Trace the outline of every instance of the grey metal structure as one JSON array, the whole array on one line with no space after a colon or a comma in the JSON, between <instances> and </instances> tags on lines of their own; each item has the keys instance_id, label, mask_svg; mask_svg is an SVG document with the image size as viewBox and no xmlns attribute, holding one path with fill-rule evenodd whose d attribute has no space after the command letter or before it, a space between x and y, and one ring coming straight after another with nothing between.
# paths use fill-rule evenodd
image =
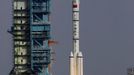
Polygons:
<instances>
[{"instance_id":1,"label":"grey metal structure","mask_svg":"<svg viewBox=\"0 0 134 75\"><path fill-rule=\"evenodd\" d=\"M9 31L13 36L13 56L14 54L13 63L14 63L13 68L10 73L10 75L50 75L49 71L51 62L51 52L50 45L51 41L50 32L50 22L49 17L50 13L49 8L50 4L50 0L13 0L13 26L12 26L10 31Z\"/></svg>"}]
</instances>

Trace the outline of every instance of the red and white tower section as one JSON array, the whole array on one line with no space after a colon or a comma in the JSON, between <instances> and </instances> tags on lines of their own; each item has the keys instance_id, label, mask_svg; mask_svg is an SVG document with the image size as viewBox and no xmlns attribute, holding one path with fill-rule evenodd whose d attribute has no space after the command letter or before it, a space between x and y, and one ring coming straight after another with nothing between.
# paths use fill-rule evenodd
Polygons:
<instances>
[{"instance_id":1,"label":"red and white tower section","mask_svg":"<svg viewBox=\"0 0 134 75\"><path fill-rule=\"evenodd\" d=\"M72 23L73 31L73 50L70 55L70 75L83 75L83 57L82 53L79 49L79 11L80 1L78 0L73 0L72 3L72 15L73 13L72 18L73 22L72 20L73 25Z\"/></svg>"}]
</instances>

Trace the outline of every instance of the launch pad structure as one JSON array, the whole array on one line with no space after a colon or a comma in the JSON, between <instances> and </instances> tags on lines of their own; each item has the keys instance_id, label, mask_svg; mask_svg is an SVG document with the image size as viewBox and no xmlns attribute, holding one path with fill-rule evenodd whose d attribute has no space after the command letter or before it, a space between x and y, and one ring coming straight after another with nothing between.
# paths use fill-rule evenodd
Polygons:
<instances>
[{"instance_id":1,"label":"launch pad structure","mask_svg":"<svg viewBox=\"0 0 134 75\"><path fill-rule=\"evenodd\" d=\"M50 15L50 0L13 0L13 25L10 32L13 36L13 65L14 63L13 68L10 73L9 75L50 75L51 61L51 53L52 51L50 45L51 37L50 30L51 32Z\"/></svg>"}]
</instances>

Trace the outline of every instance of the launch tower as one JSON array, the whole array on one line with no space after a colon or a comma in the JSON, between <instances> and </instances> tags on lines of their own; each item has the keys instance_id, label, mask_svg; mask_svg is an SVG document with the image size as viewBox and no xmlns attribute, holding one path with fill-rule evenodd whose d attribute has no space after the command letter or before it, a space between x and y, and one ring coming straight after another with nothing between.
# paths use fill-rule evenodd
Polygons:
<instances>
[{"instance_id":1,"label":"launch tower","mask_svg":"<svg viewBox=\"0 0 134 75\"><path fill-rule=\"evenodd\" d=\"M50 0L13 0L13 25L10 32L13 36L13 56L14 54L13 63L13 68L11 72L10 71L10 75L50 75L50 72L48 68L50 68L51 60L51 50L49 44L50 39L51 41L50 30L51 32L50 19Z\"/></svg>"}]
</instances>

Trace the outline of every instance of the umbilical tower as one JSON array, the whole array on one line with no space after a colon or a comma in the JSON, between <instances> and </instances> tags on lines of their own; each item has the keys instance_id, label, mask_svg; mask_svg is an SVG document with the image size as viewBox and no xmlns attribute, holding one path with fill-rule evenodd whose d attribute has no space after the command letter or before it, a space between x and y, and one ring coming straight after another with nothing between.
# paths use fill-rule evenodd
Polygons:
<instances>
[{"instance_id":1,"label":"umbilical tower","mask_svg":"<svg viewBox=\"0 0 134 75\"><path fill-rule=\"evenodd\" d=\"M51 74L50 72L51 58L51 53L52 51L50 45L51 41L51 37L50 30L51 32L50 14L50 0L13 0L13 26L12 26L10 31L9 31L13 36L13 64L14 64L13 68L10 73L10 75L49 75Z\"/></svg>"}]
</instances>

